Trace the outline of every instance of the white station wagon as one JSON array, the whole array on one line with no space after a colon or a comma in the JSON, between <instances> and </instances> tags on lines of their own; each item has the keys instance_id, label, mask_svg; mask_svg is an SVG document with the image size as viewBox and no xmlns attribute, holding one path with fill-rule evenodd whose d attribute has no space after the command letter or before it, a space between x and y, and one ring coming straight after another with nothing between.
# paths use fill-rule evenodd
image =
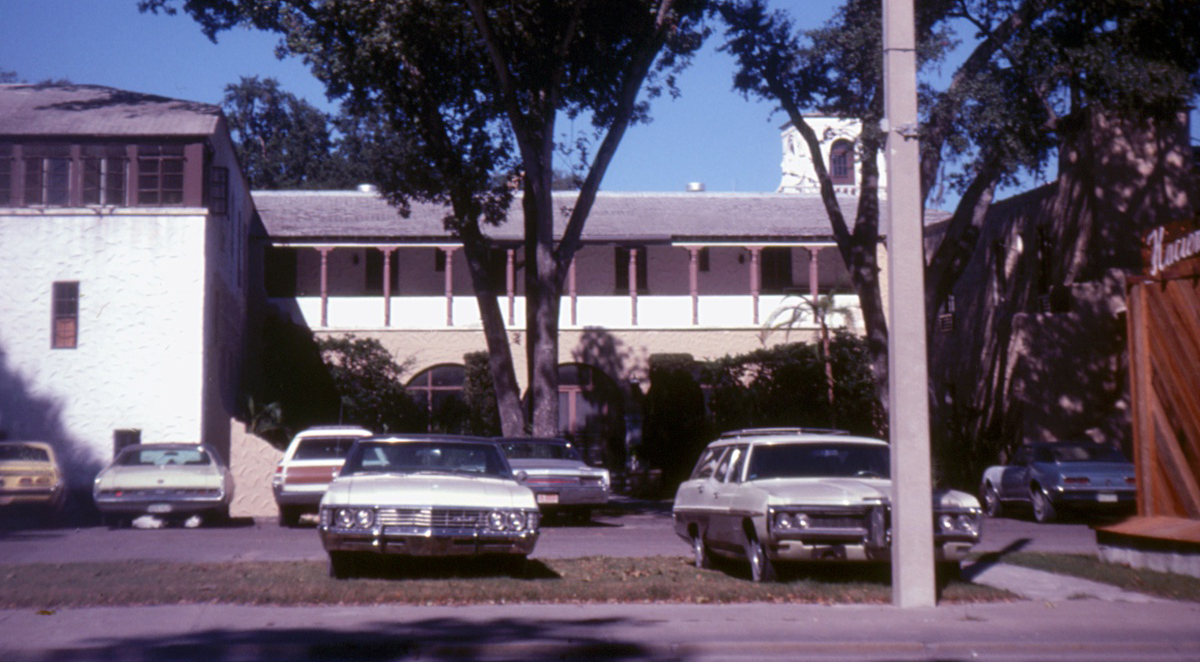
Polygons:
<instances>
[{"instance_id":1,"label":"white station wagon","mask_svg":"<svg viewBox=\"0 0 1200 662\"><path fill-rule=\"evenodd\" d=\"M773 581L778 561L890 561L890 504L893 498L890 474L890 449L886 442L833 431L812 432L800 429L768 429L728 432L704 450L690 478L678 487L673 509L675 532L692 546L697 567L711 567L712 554L749 560L752 581ZM958 565L981 536L981 508L976 498L965 492L938 489L933 495L935 556L939 562Z\"/></svg>"},{"instance_id":2,"label":"white station wagon","mask_svg":"<svg viewBox=\"0 0 1200 662\"><path fill-rule=\"evenodd\" d=\"M532 491L518 482L498 445L487 439L447 435L386 435L358 440L349 452L338 477L333 480L320 502L318 532L329 557L330 576L341 579L357 572L357 557L364 555L437 556L494 555L508 566L519 566L533 550L539 535L539 510Z\"/></svg>"}]
</instances>

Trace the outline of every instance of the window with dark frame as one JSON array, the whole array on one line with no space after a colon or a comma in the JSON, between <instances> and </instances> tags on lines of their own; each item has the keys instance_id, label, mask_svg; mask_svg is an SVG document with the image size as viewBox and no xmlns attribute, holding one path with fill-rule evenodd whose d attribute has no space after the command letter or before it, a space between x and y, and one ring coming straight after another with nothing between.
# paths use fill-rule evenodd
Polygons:
<instances>
[{"instance_id":1,"label":"window with dark frame","mask_svg":"<svg viewBox=\"0 0 1200 662\"><path fill-rule=\"evenodd\" d=\"M10 144L0 144L0 205L5 206L9 206L13 205L13 188L12 178L14 170L13 163L13 146Z\"/></svg>"},{"instance_id":2,"label":"window with dark frame","mask_svg":"<svg viewBox=\"0 0 1200 662\"><path fill-rule=\"evenodd\" d=\"M629 293L630 289L629 278L629 262L631 250L636 250L636 266L637 292L641 294L648 293L648 271L647 250L645 246L637 246L633 247L617 246L614 253L615 292L619 294Z\"/></svg>"},{"instance_id":3,"label":"window with dark frame","mask_svg":"<svg viewBox=\"0 0 1200 662\"><path fill-rule=\"evenodd\" d=\"M701 272L710 272L710 251L708 247L701 247L698 252L698 270Z\"/></svg>"},{"instance_id":4,"label":"window with dark frame","mask_svg":"<svg viewBox=\"0 0 1200 662\"><path fill-rule=\"evenodd\" d=\"M28 145L24 150L25 179L24 184L24 204L28 206L67 206L70 202L70 180L71 162L70 147L66 145Z\"/></svg>"},{"instance_id":5,"label":"window with dark frame","mask_svg":"<svg viewBox=\"0 0 1200 662\"><path fill-rule=\"evenodd\" d=\"M213 166L210 171L209 194L209 211L216 215L227 215L229 211L229 169L225 167Z\"/></svg>"},{"instance_id":6,"label":"window with dark frame","mask_svg":"<svg viewBox=\"0 0 1200 662\"><path fill-rule=\"evenodd\" d=\"M762 250L760 258L760 271L761 275L760 286L762 293L782 293L787 289L794 286L792 275L792 252L790 247L767 247Z\"/></svg>"},{"instance_id":7,"label":"window with dark frame","mask_svg":"<svg viewBox=\"0 0 1200 662\"><path fill-rule=\"evenodd\" d=\"M79 282L53 282L52 323L52 349L72 349L77 347L78 340Z\"/></svg>"},{"instance_id":8,"label":"window with dark frame","mask_svg":"<svg viewBox=\"0 0 1200 662\"><path fill-rule=\"evenodd\" d=\"M86 205L126 205L127 161L125 157L125 147L118 145L85 145L82 149L82 203Z\"/></svg>"},{"instance_id":9,"label":"window with dark frame","mask_svg":"<svg viewBox=\"0 0 1200 662\"><path fill-rule=\"evenodd\" d=\"M834 142L830 152L830 178L833 184L842 185L855 185L854 158L853 142L842 139Z\"/></svg>"},{"instance_id":10,"label":"window with dark frame","mask_svg":"<svg viewBox=\"0 0 1200 662\"><path fill-rule=\"evenodd\" d=\"M179 205L183 203L185 157L183 145L139 145L138 150L138 187L137 204L145 206L168 205Z\"/></svg>"}]
</instances>

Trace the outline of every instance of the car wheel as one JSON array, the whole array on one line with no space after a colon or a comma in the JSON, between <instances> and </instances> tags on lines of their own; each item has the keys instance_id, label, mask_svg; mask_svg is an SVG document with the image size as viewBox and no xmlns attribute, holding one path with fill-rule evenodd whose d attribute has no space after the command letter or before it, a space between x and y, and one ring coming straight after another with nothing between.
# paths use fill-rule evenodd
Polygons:
<instances>
[{"instance_id":1,"label":"car wheel","mask_svg":"<svg viewBox=\"0 0 1200 662\"><path fill-rule=\"evenodd\" d=\"M357 568L357 560L352 554L345 552L338 552L330 551L328 554L328 571L331 578L340 580L352 577L356 574Z\"/></svg>"},{"instance_id":2,"label":"car wheel","mask_svg":"<svg viewBox=\"0 0 1200 662\"><path fill-rule=\"evenodd\" d=\"M1040 523L1048 523L1054 521L1056 517L1056 510L1049 498L1041 488L1035 486L1031 486L1030 490L1031 501L1033 513L1035 520Z\"/></svg>"},{"instance_id":3,"label":"car wheel","mask_svg":"<svg viewBox=\"0 0 1200 662\"><path fill-rule=\"evenodd\" d=\"M301 514L300 508L293 506L279 506L279 515L278 520L279 526L283 527L292 528L298 526Z\"/></svg>"},{"instance_id":4,"label":"car wheel","mask_svg":"<svg viewBox=\"0 0 1200 662\"><path fill-rule=\"evenodd\" d=\"M698 532L692 535L692 546L694 554L694 561L695 567L703 569L711 569L713 566L712 559L708 550L707 546Z\"/></svg>"},{"instance_id":5,"label":"car wheel","mask_svg":"<svg viewBox=\"0 0 1200 662\"><path fill-rule=\"evenodd\" d=\"M776 575L774 566L767 554L764 545L755 537L750 537L746 544L746 555L749 562L751 574L751 580L756 583L771 582L775 581Z\"/></svg>"},{"instance_id":6,"label":"car wheel","mask_svg":"<svg viewBox=\"0 0 1200 662\"><path fill-rule=\"evenodd\" d=\"M1003 509L1002 503L996 488L990 483L986 483L983 489L982 499L986 514L993 518L1001 516Z\"/></svg>"}]
</instances>

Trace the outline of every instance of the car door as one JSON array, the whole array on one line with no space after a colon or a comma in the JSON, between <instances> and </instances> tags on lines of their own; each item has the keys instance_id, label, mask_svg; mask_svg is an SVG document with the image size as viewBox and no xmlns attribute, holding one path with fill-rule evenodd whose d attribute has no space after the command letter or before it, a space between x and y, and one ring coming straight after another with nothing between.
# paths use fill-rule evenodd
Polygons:
<instances>
[{"instance_id":1,"label":"car door","mask_svg":"<svg viewBox=\"0 0 1200 662\"><path fill-rule=\"evenodd\" d=\"M708 539L714 509L713 496L715 492L713 478L729 448L724 446L706 448L689 479L681 484L677 492L674 508L677 517L683 520L684 525L696 524L703 538Z\"/></svg>"},{"instance_id":2,"label":"car door","mask_svg":"<svg viewBox=\"0 0 1200 662\"><path fill-rule=\"evenodd\" d=\"M1003 468L999 490L1003 500L1028 500L1027 483L1033 456L1033 448L1029 446L1024 446L1017 450L1009 464Z\"/></svg>"},{"instance_id":3,"label":"car door","mask_svg":"<svg viewBox=\"0 0 1200 662\"><path fill-rule=\"evenodd\" d=\"M737 507L742 486L741 477L748 446L744 445L731 446L722 457L713 475L710 487L711 495L711 518L708 538L712 546L740 552L743 545L743 537L741 531L742 514Z\"/></svg>"}]
</instances>

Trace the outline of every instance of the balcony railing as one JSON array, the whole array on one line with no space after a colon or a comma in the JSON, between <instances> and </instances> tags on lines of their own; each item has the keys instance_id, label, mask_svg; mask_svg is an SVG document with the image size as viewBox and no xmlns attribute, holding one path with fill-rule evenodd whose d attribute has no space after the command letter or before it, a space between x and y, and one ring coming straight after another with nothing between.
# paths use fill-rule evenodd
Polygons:
<instances>
[{"instance_id":1,"label":"balcony railing","mask_svg":"<svg viewBox=\"0 0 1200 662\"><path fill-rule=\"evenodd\" d=\"M604 328L614 330L652 329L657 330L761 330L775 312L785 307L802 306L799 323L792 327L799 330L818 328L812 312L802 298L777 294L761 294L756 297L748 295L664 296L638 295L635 300L628 295L563 297L559 321L560 329ZM326 297L314 297L272 298L275 307L289 313L294 321L313 329L410 330L478 329L482 326L475 298L470 296L393 296L388 307L383 297ZM862 329L861 316L856 295L834 295L833 309L826 322L832 328ZM510 300L502 296L499 302L509 328L524 328L525 302L522 296Z\"/></svg>"}]
</instances>

